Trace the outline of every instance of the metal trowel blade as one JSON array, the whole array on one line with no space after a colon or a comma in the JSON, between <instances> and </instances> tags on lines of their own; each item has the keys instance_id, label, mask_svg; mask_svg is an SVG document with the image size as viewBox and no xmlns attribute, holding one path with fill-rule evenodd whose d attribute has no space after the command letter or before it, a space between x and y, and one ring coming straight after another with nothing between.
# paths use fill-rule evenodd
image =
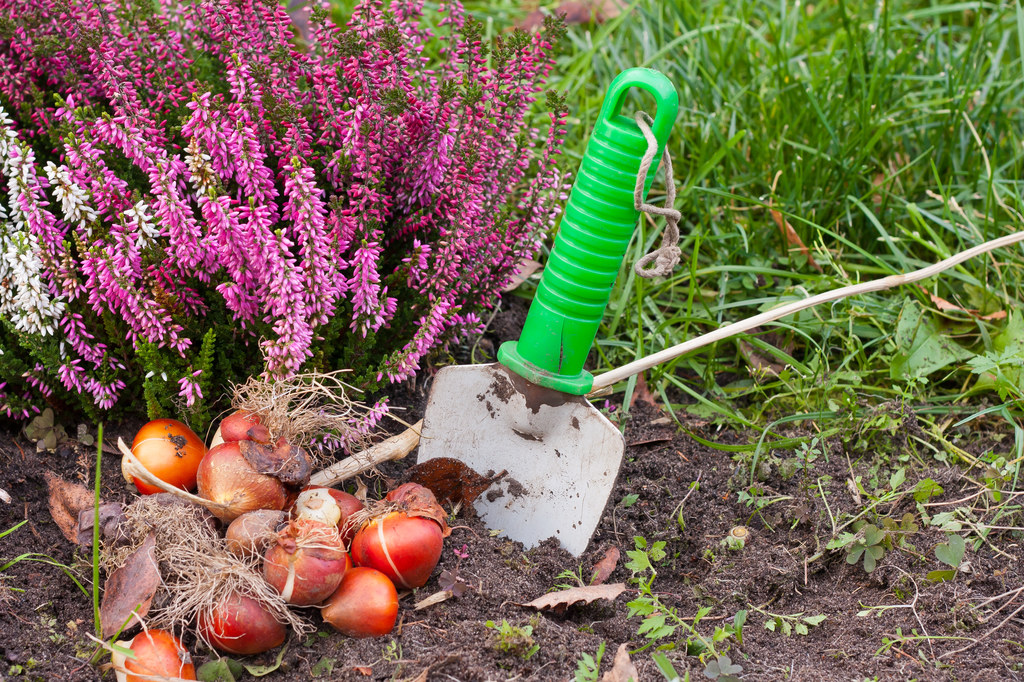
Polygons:
<instances>
[{"instance_id":1,"label":"metal trowel blade","mask_svg":"<svg viewBox=\"0 0 1024 682\"><path fill-rule=\"evenodd\" d=\"M474 502L474 507L488 527L530 548L551 537L576 557L584 552L602 515L618 475L625 444L620 431L582 396L575 396L534 385L498 363L487 365L445 367L437 373L425 413L418 455L419 463L438 457L457 458L484 476L507 470L507 474Z\"/></svg>"}]
</instances>

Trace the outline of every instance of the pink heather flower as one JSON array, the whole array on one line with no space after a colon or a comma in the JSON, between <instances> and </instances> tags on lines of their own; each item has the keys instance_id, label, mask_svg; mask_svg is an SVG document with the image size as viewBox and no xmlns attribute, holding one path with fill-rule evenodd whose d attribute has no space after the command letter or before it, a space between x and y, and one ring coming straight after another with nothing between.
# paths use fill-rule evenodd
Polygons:
<instances>
[{"instance_id":1,"label":"pink heather flower","mask_svg":"<svg viewBox=\"0 0 1024 682\"><path fill-rule=\"evenodd\" d=\"M180 387L179 396L185 399L186 405L190 407L194 405L197 399L203 398L203 396L198 378L202 374L202 370L194 370L191 374L187 374L179 379L178 383Z\"/></svg>"},{"instance_id":2,"label":"pink heather flower","mask_svg":"<svg viewBox=\"0 0 1024 682\"><path fill-rule=\"evenodd\" d=\"M174 356L191 369L172 380L188 406L204 399L195 366L202 334L213 328L220 349L262 349L264 364L249 371L285 378L315 358L324 363L359 357L361 376L399 382L413 375L432 349L482 328L479 312L492 306L522 258L533 256L558 215L567 183L557 165L567 112L555 111L546 130L530 129L531 107L554 63L548 35L505 35L489 46L459 2L443 4L439 20L421 21L422 0L361 0L346 26L335 26L320 6L301 21L302 45L283 6L252 0L198 3L156 0L151 12L127 14L109 3L0 0L10 25L0 43L0 97L14 114L0 109L0 282L0 314L33 343L55 343L60 361L22 377L3 377L0 414L29 415L45 391L81 396L104 410L114 406L129 381L138 389L137 352L143 345ZM355 426L368 429L388 408L382 401Z\"/></svg>"}]
</instances>

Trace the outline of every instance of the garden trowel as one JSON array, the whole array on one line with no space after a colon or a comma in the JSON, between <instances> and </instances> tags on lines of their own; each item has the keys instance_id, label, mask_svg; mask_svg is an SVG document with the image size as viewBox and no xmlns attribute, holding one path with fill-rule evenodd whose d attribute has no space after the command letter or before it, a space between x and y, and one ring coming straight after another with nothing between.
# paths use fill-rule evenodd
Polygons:
<instances>
[{"instance_id":1,"label":"garden trowel","mask_svg":"<svg viewBox=\"0 0 1024 682\"><path fill-rule=\"evenodd\" d=\"M425 412L418 457L419 463L439 457L456 458L485 476L508 472L473 503L486 526L530 547L552 537L576 557L584 552L603 512L620 468L625 443L619 430L585 399L595 378L583 369L640 213L634 206L634 188L647 143L635 120L620 113L628 90L637 86L653 95L658 109L651 127L659 150L650 167L655 169L678 112L678 96L671 82L657 71L637 68L622 72L611 84L583 157L553 247L519 339L500 346L497 364L443 367L436 376ZM649 172L644 190L645 197L656 173Z\"/></svg>"}]
</instances>

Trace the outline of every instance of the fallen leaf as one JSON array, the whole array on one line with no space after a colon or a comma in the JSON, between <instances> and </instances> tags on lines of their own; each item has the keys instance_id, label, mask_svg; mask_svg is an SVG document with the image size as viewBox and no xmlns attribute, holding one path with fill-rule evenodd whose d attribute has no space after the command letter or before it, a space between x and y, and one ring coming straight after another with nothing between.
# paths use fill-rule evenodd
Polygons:
<instances>
[{"instance_id":1,"label":"fallen leaf","mask_svg":"<svg viewBox=\"0 0 1024 682\"><path fill-rule=\"evenodd\" d=\"M769 212L779 229L787 246L788 250L796 250L808 259L808 264L820 273L823 271L820 265L816 263L808 248L802 241L798 234L791 224L784 218L780 212L771 207L771 202L769 199Z\"/></svg>"},{"instance_id":2,"label":"fallen leaf","mask_svg":"<svg viewBox=\"0 0 1024 682\"><path fill-rule=\"evenodd\" d=\"M773 202L771 197L769 197L768 206L769 212L780 231L787 247L787 251L796 250L806 257L809 264L819 273L823 272L822 268L818 265L811 255L810 251L802 241L794 228L784 217L781 213L773 207ZM776 174L771 186L771 192L774 194L778 181L782 174L780 169Z\"/></svg>"},{"instance_id":3,"label":"fallen leaf","mask_svg":"<svg viewBox=\"0 0 1024 682\"><path fill-rule=\"evenodd\" d=\"M372 668L368 666L356 666L352 668L356 672L364 676L368 676L372 675Z\"/></svg>"},{"instance_id":4,"label":"fallen leaf","mask_svg":"<svg viewBox=\"0 0 1024 682\"><path fill-rule=\"evenodd\" d=\"M415 465L408 470L406 477L410 482L417 483L432 491L438 500L446 501L450 504L471 504L475 499L503 476L505 472L489 478L482 476L466 464L454 458L439 457Z\"/></svg>"},{"instance_id":5,"label":"fallen leaf","mask_svg":"<svg viewBox=\"0 0 1024 682\"><path fill-rule=\"evenodd\" d=\"M626 588L624 582L606 585L595 585L571 588L555 592L548 593L529 602L516 605L543 611L551 610L560 613L564 611L569 607L580 602L587 604L599 599L606 599L612 601L618 597Z\"/></svg>"},{"instance_id":6,"label":"fallen leaf","mask_svg":"<svg viewBox=\"0 0 1024 682\"><path fill-rule=\"evenodd\" d=\"M415 603L413 607L414 610L420 610L443 602L453 597L453 592L443 589Z\"/></svg>"},{"instance_id":7,"label":"fallen leaf","mask_svg":"<svg viewBox=\"0 0 1024 682\"><path fill-rule=\"evenodd\" d=\"M540 268L540 263L532 259L522 258L520 262L517 272L513 275L512 279L506 286L502 288L502 293L508 293L513 291L526 281L526 280Z\"/></svg>"},{"instance_id":8,"label":"fallen leaf","mask_svg":"<svg viewBox=\"0 0 1024 682\"><path fill-rule=\"evenodd\" d=\"M356 477L356 491L353 493L355 497L365 504L368 498L368 487L361 477Z\"/></svg>"},{"instance_id":9,"label":"fallen leaf","mask_svg":"<svg viewBox=\"0 0 1024 682\"><path fill-rule=\"evenodd\" d=\"M922 286L918 286L924 293L928 294L930 300L935 305L937 310L941 312L960 312L982 320L989 321L1005 319L1007 315L1006 310L1000 310L987 315L980 315L980 310L965 308L960 306L938 296L930 293Z\"/></svg>"},{"instance_id":10,"label":"fallen leaf","mask_svg":"<svg viewBox=\"0 0 1024 682\"><path fill-rule=\"evenodd\" d=\"M615 569L620 556L620 552L616 545L612 545L606 551L604 557L595 564L592 576L591 585L602 585Z\"/></svg>"},{"instance_id":11,"label":"fallen leaf","mask_svg":"<svg viewBox=\"0 0 1024 682\"><path fill-rule=\"evenodd\" d=\"M242 454L246 460L257 472L275 477L283 483L301 488L308 483L311 473L311 465L308 457L302 449L284 442L275 447L252 441L245 440L238 443Z\"/></svg>"},{"instance_id":12,"label":"fallen leaf","mask_svg":"<svg viewBox=\"0 0 1024 682\"><path fill-rule=\"evenodd\" d=\"M103 638L109 638L119 631L130 619L134 620L133 611L141 618L147 614L156 591L162 581L155 556L155 533L151 532L145 539L140 547L130 554L122 566L109 575L105 584L100 613Z\"/></svg>"},{"instance_id":13,"label":"fallen leaf","mask_svg":"<svg viewBox=\"0 0 1024 682\"><path fill-rule=\"evenodd\" d=\"M443 537L447 537L452 533L447 523L448 514L439 503L435 495L429 488L413 482L409 482L396 487L387 494L386 499L397 504L400 510L411 516L418 516L432 519L438 523L441 528Z\"/></svg>"},{"instance_id":14,"label":"fallen leaf","mask_svg":"<svg viewBox=\"0 0 1024 682\"><path fill-rule=\"evenodd\" d=\"M614 660L612 669L608 670L601 679L601 682L639 682L640 678L637 669L630 659L626 643L621 643L617 651Z\"/></svg>"},{"instance_id":15,"label":"fallen leaf","mask_svg":"<svg viewBox=\"0 0 1024 682\"><path fill-rule=\"evenodd\" d=\"M654 397L650 391L645 378L645 373L641 373L637 375L637 379L630 402L630 407L633 408L639 403L645 403L660 410Z\"/></svg>"},{"instance_id":16,"label":"fallen leaf","mask_svg":"<svg viewBox=\"0 0 1024 682\"><path fill-rule=\"evenodd\" d=\"M94 494L82 486L65 480L49 471L45 471L44 475L49 491L49 505L51 516L69 542L77 543L77 523L80 512L85 509L92 509L94 502Z\"/></svg>"},{"instance_id":17,"label":"fallen leaf","mask_svg":"<svg viewBox=\"0 0 1024 682\"><path fill-rule=\"evenodd\" d=\"M126 519L122 504L118 502L102 503L99 507L99 517L100 537L108 548L128 541L128 534L122 530L121 525ZM95 509L91 506L80 511L76 526L77 530L76 535L77 544L91 546L93 541L93 529L95 518Z\"/></svg>"},{"instance_id":18,"label":"fallen leaf","mask_svg":"<svg viewBox=\"0 0 1024 682\"><path fill-rule=\"evenodd\" d=\"M751 367L768 375L777 377L785 367L777 363L773 362L767 357L758 352L752 345L745 341L741 341L739 345L741 353Z\"/></svg>"}]
</instances>

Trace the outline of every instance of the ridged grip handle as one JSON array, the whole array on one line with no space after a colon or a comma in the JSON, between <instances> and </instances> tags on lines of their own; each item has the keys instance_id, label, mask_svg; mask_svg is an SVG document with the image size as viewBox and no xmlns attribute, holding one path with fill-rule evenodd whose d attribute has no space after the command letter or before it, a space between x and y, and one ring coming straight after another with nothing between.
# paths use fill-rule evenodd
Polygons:
<instances>
[{"instance_id":1,"label":"ridged grip handle","mask_svg":"<svg viewBox=\"0 0 1024 682\"><path fill-rule=\"evenodd\" d=\"M652 127L659 148L646 179L644 198L651 185L665 144L678 113L678 96L673 84L662 74L651 69L635 68L623 72L612 82L589 140L551 252L518 342L507 342L499 348L498 361L533 383L576 395L587 394L594 380L590 373L582 370L605 310L615 280L640 214L634 207L634 192L638 172L647 144L636 122L620 113L624 97L629 89L637 86L652 94L658 106Z\"/></svg>"}]
</instances>

